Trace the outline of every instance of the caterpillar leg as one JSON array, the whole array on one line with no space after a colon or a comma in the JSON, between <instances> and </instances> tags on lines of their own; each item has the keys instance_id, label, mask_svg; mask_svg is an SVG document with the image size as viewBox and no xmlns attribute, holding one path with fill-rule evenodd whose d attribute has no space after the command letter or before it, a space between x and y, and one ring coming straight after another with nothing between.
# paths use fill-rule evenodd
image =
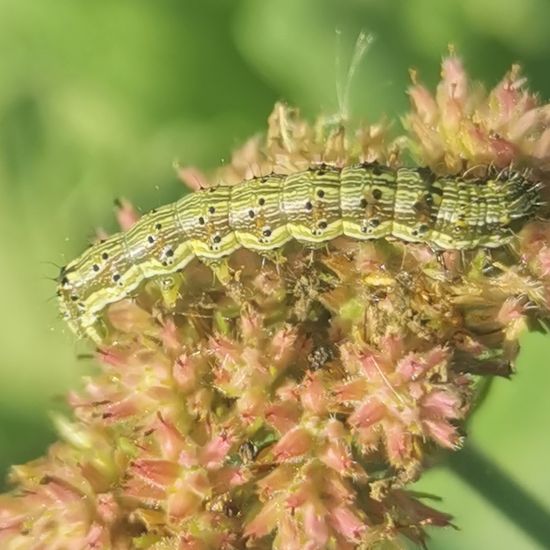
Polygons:
<instances>
[{"instance_id":1,"label":"caterpillar leg","mask_svg":"<svg viewBox=\"0 0 550 550\"><path fill-rule=\"evenodd\" d=\"M284 253L282 249L272 249L272 250L261 251L262 261L262 268L264 267L266 262L270 261L273 263L278 274L280 274L280 267L287 262L287 258Z\"/></svg>"},{"instance_id":2,"label":"caterpillar leg","mask_svg":"<svg viewBox=\"0 0 550 550\"><path fill-rule=\"evenodd\" d=\"M169 311L175 309L177 301L181 296L180 289L184 279L184 275L180 272L160 277L157 283L160 295L162 306Z\"/></svg>"},{"instance_id":3,"label":"caterpillar leg","mask_svg":"<svg viewBox=\"0 0 550 550\"><path fill-rule=\"evenodd\" d=\"M218 280L223 286L230 284L234 279L234 274L233 270L229 266L227 258L211 259L201 258L201 262L207 266L212 271L214 278Z\"/></svg>"}]
</instances>

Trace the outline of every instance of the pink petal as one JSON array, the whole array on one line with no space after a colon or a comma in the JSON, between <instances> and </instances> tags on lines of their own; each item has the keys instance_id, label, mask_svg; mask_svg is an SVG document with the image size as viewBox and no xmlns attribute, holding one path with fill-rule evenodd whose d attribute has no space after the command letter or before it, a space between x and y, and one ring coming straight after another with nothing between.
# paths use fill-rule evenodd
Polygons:
<instances>
[{"instance_id":1,"label":"pink petal","mask_svg":"<svg viewBox=\"0 0 550 550\"><path fill-rule=\"evenodd\" d=\"M366 524L362 522L356 514L347 506L340 506L329 512L329 520L334 529L347 539L348 541L359 542L361 536L367 528Z\"/></svg>"},{"instance_id":2,"label":"pink petal","mask_svg":"<svg viewBox=\"0 0 550 550\"><path fill-rule=\"evenodd\" d=\"M327 542L329 534L328 527L325 516L319 513L312 504L310 504L303 507L304 529L306 536L315 544L314 548L320 547L322 549Z\"/></svg>"},{"instance_id":3,"label":"pink petal","mask_svg":"<svg viewBox=\"0 0 550 550\"><path fill-rule=\"evenodd\" d=\"M455 450L461 445L462 441L460 437L458 436L456 427L444 420L424 420L423 425L427 430L429 435L439 444L444 447Z\"/></svg>"},{"instance_id":4,"label":"pink petal","mask_svg":"<svg viewBox=\"0 0 550 550\"><path fill-rule=\"evenodd\" d=\"M200 457L201 465L207 468L213 468L221 465L224 461L235 440L234 436L231 436L227 433L223 433L218 435L208 442L201 452Z\"/></svg>"},{"instance_id":5,"label":"pink petal","mask_svg":"<svg viewBox=\"0 0 550 550\"><path fill-rule=\"evenodd\" d=\"M422 401L422 414L434 418L459 418L460 414L459 410L461 402L459 397L449 391L439 390L441 391L431 391Z\"/></svg>"},{"instance_id":6,"label":"pink petal","mask_svg":"<svg viewBox=\"0 0 550 550\"><path fill-rule=\"evenodd\" d=\"M198 191L202 189L206 189L210 187L210 183L202 171L192 166L180 166L176 163L174 166L176 169L178 178L190 189L193 191Z\"/></svg>"},{"instance_id":7,"label":"pink petal","mask_svg":"<svg viewBox=\"0 0 550 550\"><path fill-rule=\"evenodd\" d=\"M309 451L313 450L312 445L312 438L309 432L303 428L297 427L285 434L271 450L278 461L284 461L301 456Z\"/></svg>"},{"instance_id":8,"label":"pink petal","mask_svg":"<svg viewBox=\"0 0 550 550\"><path fill-rule=\"evenodd\" d=\"M257 515L247 525L244 533L245 537L258 538L264 537L276 528L279 522L281 505L279 501L275 500L271 500L265 504Z\"/></svg>"},{"instance_id":9,"label":"pink petal","mask_svg":"<svg viewBox=\"0 0 550 550\"><path fill-rule=\"evenodd\" d=\"M134 207L130 202L125 199L120 199L115 203L116 207L116 215L119 225L123 231L128 231L140 218L140 214L136 211Z\"/></svg>"},{"instance_id":10,"label":"pink petal","mask_svg":"<svg viewBox=\"0 0 550 550\"><path fill-rule=\"evenodd\" d=\"M411 434L403 424L394 423L386 427L385 431L386 437L386 447L391 464L401 464L410 458L413 449L412 442L412 438Z\"/></svg>"},{"instance_id":11,"label":"pink petal","mask_svg":"<svg viewBox=\"0 0 550 550\"><path fill-rule=\"evenodd\" d=\"M379 403L376 399L366 399L354 412L348 419L350 425L357 428L362 428L369 427L378 422L385 416L386 410L384 406Z\"/></svg>"}]
</instances>

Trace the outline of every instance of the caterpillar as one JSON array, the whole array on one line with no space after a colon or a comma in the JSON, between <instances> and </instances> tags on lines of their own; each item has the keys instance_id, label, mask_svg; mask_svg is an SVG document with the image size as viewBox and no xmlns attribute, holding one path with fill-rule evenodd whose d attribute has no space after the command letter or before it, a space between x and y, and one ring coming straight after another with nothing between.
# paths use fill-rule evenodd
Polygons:
<instances>
[{"instance_id":1,"label":"caterpillar","mask_svg":"<svg viewBox=\"0 0 550 550\"><path fill-rule=\"evenodd\" d=\"M363 163L342 167L322 164L288 175L273 174L244 181L234 186L224 185L198 191L146 214L128 232L116 234L92 246L79 257L61 269L58 279L58 295L61 313L73 331L98 339L93 327L106 306L128 296L145 280L181 271L194 257L208 262L227 256L241 247L260 252L279 248L292 239L309 245L327 242L340 236L361 240L391 238L408 242L427 244L436 250L464 250L480 247L495 248L507 244L524 222L532 218L541 201L539 186L518 172L506 171L475 179L457 176L438 177L430 169L414 167L393 168L376 163Z\"/></svg>"}]
</instances>

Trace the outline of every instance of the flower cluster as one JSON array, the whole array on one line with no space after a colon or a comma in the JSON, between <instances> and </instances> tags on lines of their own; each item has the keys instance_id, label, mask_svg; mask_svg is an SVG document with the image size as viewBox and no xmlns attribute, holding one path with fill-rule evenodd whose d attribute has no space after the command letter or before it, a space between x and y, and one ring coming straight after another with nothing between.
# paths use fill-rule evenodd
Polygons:
<instances>
[{"instance_id":1,"label":"flower cluster","mask_svg":"<svg viewBox=\"0 0 550 550\"><path fill-rule=\"evenodd\" d=\"M491 165L501 168L514 164L526 164L531 167L547 167L548 151L550 147L550 106L539 102L538 98L525 88L526 78L522 77L520 67L515 64L497 86L487 94L480 84L470 82L460 59L453 54L443 61L441 79L434 96L416 80L416 74L412 72L413 84L409 91L414 109L404 120L413 137L414 150L425 163L441 171L455 172L468 168Z\"/></svg>"},{"instance_id":2,"label":"flower cluster","mask_svg":"<svg viewBox=\"0 0 550 550\"><path fill-rule=\"evenodd\" d=\"M193 264L172 278L177 292L167 297L158 281L146 281L136 296L111 305L104 316L108 334L96 353L102 372L86 380L84 389L69 396L75 419L57 421L62 441L51 447L46 457L12 470L13 491L0 497L0 542L5 548L222 549L244 548L319 549L370 548L381 542L397 545L403 537L423 545L427 526L449 526L450 517L430 507L406 487L418 478L434 451L461 447L461 425L475 400L475 379L479 376L508 376L518 351L517 338L529 319L547 316L550 287L550 226L546 221L529 222L509 249L435 252L426 245L382 240L361 243L341 237L323 248L308 249L294 242L266 257L241 249L220 265ZM228 183L271 171L290 173L318 161L337 164L375 160L397 167L404 146L439 173L516 163L542 174L550 143L545 125L548 110L523 88L516 68L489 94L470 84L458 59L452 56L443 63L443 78L434 97L416 81L410 90L414 109L405 119L411 135L389 142L383 124L355 129L321 120L312 127L293 110L277 104L270 119L265 144L253 138L218 175ZM180 176L193 187L208 185L208 179L195 169L180 169ZM136 214L125 203L120 214L124 228L132 224Z\"/></svg>"}]
</instances>

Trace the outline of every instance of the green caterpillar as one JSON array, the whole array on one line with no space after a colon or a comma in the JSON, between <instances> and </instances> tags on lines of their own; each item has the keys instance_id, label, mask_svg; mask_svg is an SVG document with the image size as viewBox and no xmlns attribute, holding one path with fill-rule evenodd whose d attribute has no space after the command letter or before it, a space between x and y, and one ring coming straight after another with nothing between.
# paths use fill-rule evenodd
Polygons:
<instances>
[{"instance_id":1,"label":"green caterpillar","mask_svg":"<svg viewBox=\"0 0 550 550\"><path fill-rule=\"evenodd\" d=\"M144 280L182 270L194 257L208 261L225 257L241 247L260 252L279 248L292 239L306 244L326 242L343 235L358 240L389 238L426 244L437 250L461 250L482 247L494 248L508 243L523 223L533 217L540 202L539 186L519 173L509 171L476 180L453 176L437 177L427 168L392 168L374 163L362 163L341 168L322 164L290 175L271 175L252 179L233 186L222 185L193 193L144 215L128 232L116 234L93 246L60 271L58 293L62 315L76 333L98 338L93 327L106 306L130 295Z\"/></svg>"}]
</instances>

